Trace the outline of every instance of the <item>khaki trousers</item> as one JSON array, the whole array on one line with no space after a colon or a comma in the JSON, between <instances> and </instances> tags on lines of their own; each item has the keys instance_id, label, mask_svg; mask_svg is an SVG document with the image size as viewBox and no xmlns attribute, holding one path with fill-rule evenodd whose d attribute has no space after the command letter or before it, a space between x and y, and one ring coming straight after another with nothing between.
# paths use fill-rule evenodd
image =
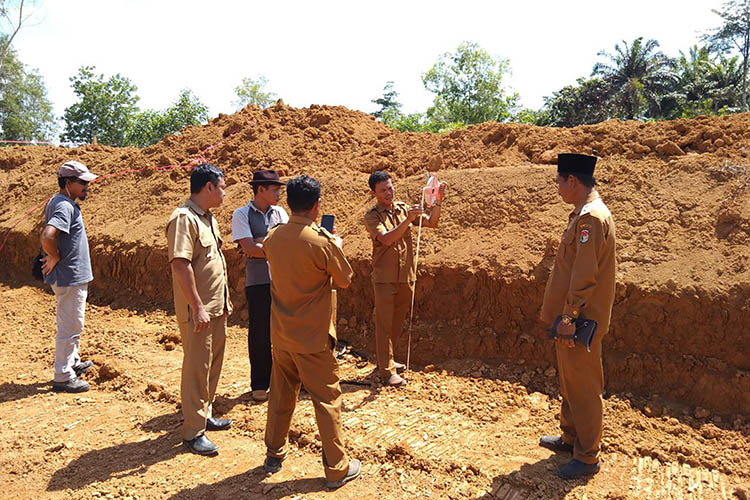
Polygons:
<instances>
[{"instance_id":1,"label":"khaki trousers","mask_svg":"<svg viewBox=\"0 0 750 500\"><path fill-rule=\"evenodd\" d=\"M211 407L215 394L223 363L226 339L226 324L227 318L226 314L210 320L208 327L200 332L195 333L193 321L179 322L183 349L183 358L181 382L181 396L183 419L182 436L184 440L191 440L203 434L206 427L206 419L212 416Z\"/></svg>"},{"instance_id":2,"label":"khaki trousers","mask_svg":"<svg viewBox=\"0 0 750 500\"><path fill-rule=\"evenodd\" d=\"M326 480L331 481L341 480L348 472L349 462L343 444L343 431L341 421L342 394L339 383L338 364L331 350L310 354L302 354L277 349L272 346L273 359L265 438L267 449L267 456L282 459L286 457L289 449L288 438L291 422L300 388L302 383L311 396L323 449L323 461Z\"/></svg>"},{"instance_id":3,"label":"khaki trousers","mask_svg":"<svg viewBox=\"0 0 750 500\"><path fill-rule=\"evenodd\" d=\"M393 349L401 335L405 319L410 307L414 283L374 283L376 353L378 372L381 377L388 377L396 373L393 355Z\"/></svg>"},{"instance_id":4,"label":"khaki trousers","mask_svg":"<svg viewBox=\"0 0 750 500\"><path fill-rule=\"evenodd\" d=\"M584 347L577 344L572 348L556 344L556 349L561 393L563 400L560 415L560 427L562 431L562 438L565 443L572 444L574 448L573 457L581 462L592 464L598 461L602 434L604 377L601 356L602 347L601 340L603 336L598 331L589 353Z\"/></svg>"}]
</instances>

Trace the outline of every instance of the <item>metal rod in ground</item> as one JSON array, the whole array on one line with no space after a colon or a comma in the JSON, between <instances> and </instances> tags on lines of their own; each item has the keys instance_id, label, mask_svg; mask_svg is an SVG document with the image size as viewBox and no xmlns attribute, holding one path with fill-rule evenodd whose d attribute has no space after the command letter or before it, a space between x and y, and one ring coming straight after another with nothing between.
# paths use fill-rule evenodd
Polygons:
<instances>
[{"instance_id":1,"label":"metal rod in ground","mask_svg":"<svg viewBox=\"0 0 750 500\"><path fill-rule=\"evenodd\" d=\"M404 378L408 377L410 366L410 357L412 333L413 317L416 286L416 274L419 258L422 225L423 219L422 215L420 214L419 219L418 232L414 268L415 266L415 280L412 292L408 335L407 359L406 368L404 374ZM420 207L424 210L424 191L423 189L420 203Z\"/></svg>"}]
</instances>

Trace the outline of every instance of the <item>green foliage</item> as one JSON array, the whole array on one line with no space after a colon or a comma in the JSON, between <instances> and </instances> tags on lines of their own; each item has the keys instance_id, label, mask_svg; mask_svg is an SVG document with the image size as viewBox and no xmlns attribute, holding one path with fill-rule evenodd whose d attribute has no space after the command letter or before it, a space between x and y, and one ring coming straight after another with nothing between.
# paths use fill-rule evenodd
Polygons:
<instances>
[{"instance_id":1,"label":"green foliage","mask_svg":"<svg viewBox=\"0 0 750 500\"><path fill-rule=\"evenodd\" d=\"M255 105L262 108L266 108L274 104L279 97L274 93L264 91L268 81L264 76L260 76L256 79L250 78L243 78L240 86L235 88L235 92L238 98L234 103L237 109L241 109L249 105Z\"/></svg>"},{"instance_id":2,"label":"green foliage","mask_svg":"<svg viewBox=\"0 0 750 500\"><path fill-rule=\"evenodd\" d=\"M383 95L377 99L371 100L371 102L381 107L379 110L370 114L381 120L385 114L393 114L393 112L400 113L401 103L397 101L398 93L393 89L394 83L393 81L388 81L383 90Z\"/></svg>"},{"instance_id":3,"label":"green foliage","mask_svg":"<svg viewBox=\"0 0 750 500\"><path fill-rule=\"evenodd\" d=\"M669 119L678 117L689 118L700 115L717 114L720 109L731 109L740 105L740 93L741 71L736 57L729 59L720 55L713 57L708 47L698 47L697 45L692 47L687 55L680 50L680 56L677 60L677 69L678 81L676 90L664 101L663 112L663 117Z\"/></svg>"},{"instance_id":4,"label":"green foliage","mask_svg":"<svg viewBox=\"0 0 750 500\"><path fill-rule=\"evenodd\" d=\"M137 147L145 147L160 141L166 135L178 132L186 127L200 125L208 120L208 107L201 102L189 89L183 89L178 98L170 107L163 111L147 110L136 114L129 126L124 144Z\"/></svg>"},{"instance_id":5,"label":"green foliage","mask_svg":"<svg viewBox=\"0 0 750 500\"><path fill-rule=\"evenodd\" d=\"M609 119L614 116L615 110L612 102L610 85L603 78L592 78L588 79L578 78L576 85L569 85L554 93L549 97L544 98L545 103L544 112L535 124L563 127L569 127L600 122Z\"/></svg>"},{"instance_id":6,"label":"green foliage","mask_svg":"<svg viewBox=\"0 0 750 500\"><path fill-rule=\"evenodd\" d=\"M28 71L12 49L8 49L5 56L4 63L0 69L0 137L4 140L48 140L54 135L56 128L52 105L47 98L46 90L43 79L36 70ZM1 37L0 44L4 41L6 37Z\"/></svg>"},{"instance_id":7,"label":"green foliage","mask_svg":"<svg viewBox=\"0 0 750 500\"><path fill-rule=\"evenodd\" d=\"M711 10L723 19L723 24L709 33L703 36L703 40L707 42L710 48L722 53L730 52L736 49L740 54L742 61L741 100L741 111L747 111L747 87L748 67L750 63L750 0L731 0L724 3L721 10Z\"/></svg>"},{"instance_id":8,"label":"green foliage","mask_svg":"<svg viewBox=\"0 0 750 500\"><path fill-rule=\"evenodd\" d=\"M622 47L616 43L614 55L602 50L598 55L608 58L611 64L596 63L592 71L592 76L599 76L607 83L618 117L627 119L658 118L661 112L661 99L675 88L676 80L674 70L675 62L660 52L655 52L660 43L653 39L643 42L643 37L638 37L630 44L624 41Z\"/></svg>"},{"instance_id":9,"label":"green foliage","mask_svg":"<svg viewBox=\"0 0 750 500\"><path fill-rule=\"evenodd\" d=\"M527 108L523 108L514 114L511 121L515 123L534 125L545 125L549 120L548 113L546 109L535 110Z\"/></svg>"},{"instance_id":10,"label":"green foliage","mask_svg":"<svg viewBox=\"0 0 750 500\"><path fill-rule=\"evenodd\" d=\"M77 75L70 79L74 92L79 98L78 102L65 109L63 117L65 129L61 139L76 142L91 142L96 135L99 143L115 146L121 146L125 144L126 135L138 109L136 105L139 98L135 94L137 88L129 79L117 74L106 80L103 74L98 75L94 74L95 67L81 67Z\"/></svg>"},{"instance_id":11,"label":"green foliage","mask_svg":"<svg viewBox=\"0 0 750 500\"><path fill-rule=\"evenodd\" d=\"M436 94L432 106L427 111L427 120L437 127L449 127L453 124L461 123L472 124L490 121L507 121L512 115L518 105L519 98L518 94L509 94L503 87L503 78L510 70L509 61L505 59L494 59L476 43L464 42L457 48L456 52L443 54L435 65L423 75L422 79L426 89Z\"/></svg>"}]
</instances>

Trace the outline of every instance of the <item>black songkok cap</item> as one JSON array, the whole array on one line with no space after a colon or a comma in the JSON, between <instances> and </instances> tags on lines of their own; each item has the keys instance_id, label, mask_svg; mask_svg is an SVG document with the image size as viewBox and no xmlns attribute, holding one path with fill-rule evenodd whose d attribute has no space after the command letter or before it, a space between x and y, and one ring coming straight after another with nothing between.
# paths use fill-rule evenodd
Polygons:
<instances>
[{"instance_id":1,"label":"black songkok cap","mask_svg":"<svg viewBox=\"0 0 750 500\"><path fill-rule=\"evenodd\" d=\"M557 156L558 173L575 174L580 174L589 176L593 176L596 163L598 157L580 154L562 153Z\"/></svg>"}]
</instances>

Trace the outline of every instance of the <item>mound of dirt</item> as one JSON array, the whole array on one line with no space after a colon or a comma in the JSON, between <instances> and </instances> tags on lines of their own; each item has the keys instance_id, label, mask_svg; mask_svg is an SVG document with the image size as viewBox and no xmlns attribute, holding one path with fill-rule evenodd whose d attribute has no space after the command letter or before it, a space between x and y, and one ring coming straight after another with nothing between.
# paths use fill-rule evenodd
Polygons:
<instances>
[{"instance_id":1,"label":"mound of dirt","mask_svg":"<svg viewBox=\"0 0 750 500\"><path fill-rule=\"evenodd\" d=\"M215 211L227 241L231 239L231 212L251 199L249 180L257 168L275 168L287 177L304 173L317 177L323 184L323 211L334 214L356 275L352 288L339 292L340 336L373 351L370 244L361 221L371 202L366 181L370 171L383 168L395 175L398 198L416 203L427 169L437 169L449 188L439 231L424 230L416 300L413 357L424 364L451 358L473 357L547 368L555 358L537 318L544 287L570 208L559 200L553 183L555 154L565 151L598 154L597 176L600 191L617 222L619 271L612 325L604 346L608 390L667 395L719 413L750 413L750 273L750 118L748 114L653 123L611 121L567 130L490 122L441 135L396 132L364 114L337 107L290 108L280 103L270 109L247 108L231 116L221 115L205 126L189 128L143 150L88 145L82 148L24 147L0 149L0 231L7 232L28 210L33 213L12 229L0 255L4 270L26 270L38 247L42 203L56 191L55 170L64 160L77 159L105 177L91 186L90 197L82 205L92 252L96 290L113 306L132 303L134 297L170 308L171 284L166 256L164 228L168 215L188 194L189 166L208 160L224 170L229 185L224 205ZM225 246L236 309L235 322L246 322L242 259L229 241Z\"/></svg>"}]
</instances>

